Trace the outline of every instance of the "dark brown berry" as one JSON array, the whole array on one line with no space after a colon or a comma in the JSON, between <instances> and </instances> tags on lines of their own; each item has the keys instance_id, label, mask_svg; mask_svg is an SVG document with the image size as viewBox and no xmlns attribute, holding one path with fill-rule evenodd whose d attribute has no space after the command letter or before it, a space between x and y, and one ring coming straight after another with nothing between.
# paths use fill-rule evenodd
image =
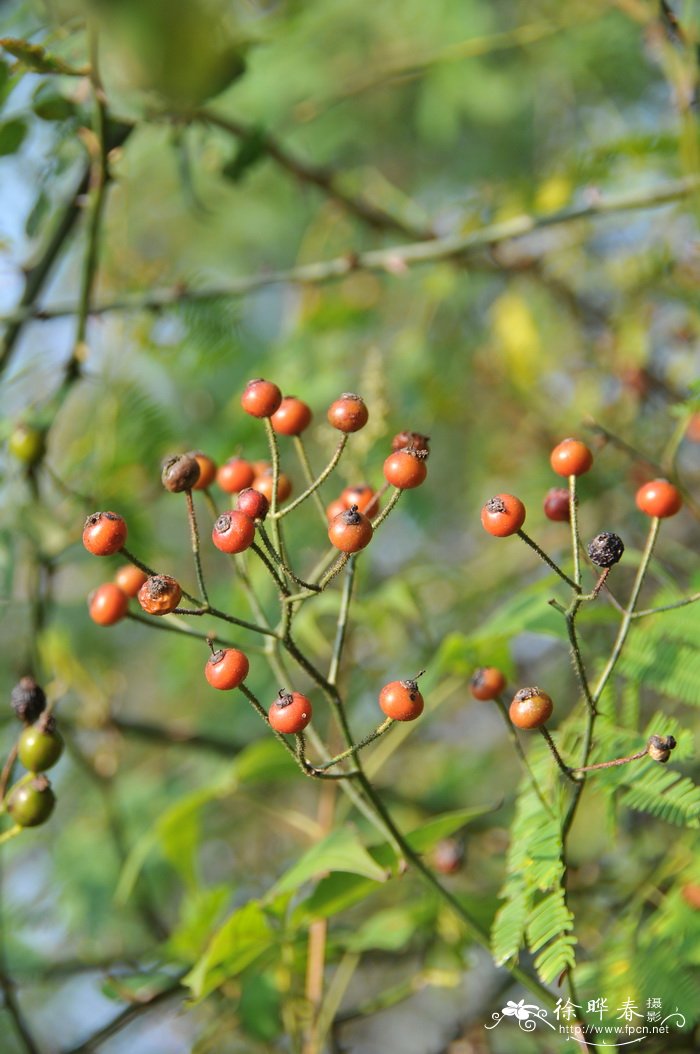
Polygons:
<instances>
[{"instance_id":1,"label":"dark brown berry","mask_svg":"<svg viewBox=\"0 0 700 1054\"><path fill-rule=\"evenodd\" d=\"M617 534L609 532L601 532L588 544L587 551L590 559L597 567L608 568L614 566L621 558L624 552L624 544Z\"/></svg>"},{"instance_id":2,"label":"dark brown berry","mask_svg":"<svg viewBox=\"0 0 700 1054\"><path fill-rule=\"evenodd\" d=\"M161 479L164 487L169 491L175 493L191 490L199 480L200 474L200 466L195 456L187 454L171 456L164 460L162 467Z\"/></svg>"},{"instance_id":3,"label":"dark brown berry","mask_svg":"<svg viewBox=\"0 0 700 1054\"><path fill-rule=\"evenodd\" d=\"M649 756L654 760L661 763L665 763L669 760L671 752L677 745L675 738L672 735L666 736L653 735L649 737L647 748Z\"/></svg>"},{"instance_id":4,"label":"dark brown berry","mask_svg":"<svg viewBox=\"0 0 700 1054\"><path fill-rule=\"evenodd\" d=\"M44 692L32 676L25 676L13 687L11 694L11 704L17 718L23 723L27 725L34 723L46 707L46 697Z\"/></svg>"}]
</instances>

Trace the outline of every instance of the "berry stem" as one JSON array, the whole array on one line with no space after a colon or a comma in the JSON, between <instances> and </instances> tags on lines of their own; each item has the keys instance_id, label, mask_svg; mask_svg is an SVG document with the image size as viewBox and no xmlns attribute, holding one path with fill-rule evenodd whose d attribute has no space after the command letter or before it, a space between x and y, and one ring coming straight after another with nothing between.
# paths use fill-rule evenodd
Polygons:
<instances>
[{"instance_id":1,"label":"berry stem","mask_svg":"<svg viewBox=\"0 0 700 1054\"><path fill-rule=\"evenodd\" d=\"M633 612L631 618L635 619L655 614L680 608L696 602L700 599L700 593L696 593L682 600L670 604Z\"/></svg>"},{"instance_id":2,"label":"berry stem","mask_svg":"<svg viewBox=\"0 0 700 1054\"><path fill-rule=\"evenodd\" d=\"M576 492L576 487L577 477L573 475L568 476L569 498L569 506L572 550L574 569L574 581L580 592L581 580L580 547L580 539L578 525L578 500Z\"/></svg>"},{"instance_id":3,"label":"berry stem","mask_svg":"<svg viewBox=\"0 0 700 1054\"><path fill-rule=\"evenodd\" d=\"M227 622L266 636L277 637L278 635L276 631L267 626L263 626L240 619L212 607L207 608L187 609L177 608L170 613L191 616L198 616L209 615Z\"/></svg>"},{"instance_id":4,"label":"berry stem","mask_svg":"<svg viewBox=\"0 0 700 1054\"><path fill-rule=\"evenodd\" d=\"M219 512L216 503L208 487L202 493L203 498L208 508L214 522L219 518Z\"/></svg>"},{"instance_id":5,"label":"berry stem","mask_svg":"<svg viewBox=\"0 0 700 1054\"><path fill-rule=\"evenodd\" d=\"M342 752L317 767L320 770L324 770L333 766L351 756L354 758L358 751L381 736L396 722L388 716L380 725L365 737Z\"/></svg>"},{"instance_id":6,"label":"berry stem","mask_svg":"<svg viewBox=\"0 0 700 1054\"><path fill-rule=\"evenodd\" d=\"M346 553L342 553L335 563L331 566L319 580L318 585L308 584L304 592L299 593L286 596L284 599L285 604L291 604L322 592L334 577L336 577L347 563L352 554Z\"/></svg>"},{"instance_id":7,"label":"berry stem","mask_svg":"<svg viewBox=\"0 0 700 1054\"><path fill-rule=\"evenodd\" d=\"M393 492L385 508L372 520L372 526L375 531L380 526L394 508L402 494L404 491L398 488L394 488ZM376 495L374 500L379 500Z\"/></svg>"},{"instance_id":8,"label":"berry stem","mask_svg":"<svg viewBox=\"0 0 700 1054\"><path fill-rule=\"evenodd\" d=\"M577 593L580 593L581 587L568 576L540 547L531 537L524 532L521 527L517 532L517 536L521 538L529 547L533 549L544 562Z\"/></svg>"},{"instance_id":9,"label":"berry stem","mask_svg":"<svg viewBox=\"0 0 700 1054\"><path fill-rule=\"evenodd\" d=\"M18 747L15 743L10 751L0 774L0 803L2 803L6 793L7 789L18 754Z\"/></svg>"},{"instance_id":10,"label":"berry stem","mask_svg":"<svg viewBox=\"0 0 700 1054\"><path fill-rule=\"evenodd\" d=\"M515 750L529 777L532 787L544 808L550 815L553 815L551 808L547 802L541 790L526 756L525 752L509 717L507 706L500 697L495 697L495 701L503 718L510 738Z\"/></svg>"},{"instance_id":11,"label":"berry stem","mask_svg":"<svg viewBox=\"0 0 700 1054\"><path fill-rule=\"evenodd\" d=\"M596 599L606 582L612 568L608 567L602 570L592 592L588 594L581 594L580 600L585 601L591 601Z\"/></svg>"},{"instance_id":12,"label":"berry stem","mask_svg":"<svg viewBox=\"0 0 700 1054\"><path fill-rule=\"evenodd\" d=\"M326 516L323 503L318 492L318 488L323 480L319 477L315 477L309 461L305 445L301 436L294 436L293 439L295 449L308 485L308 489L303 493L307 496L312 496L322 521L326 525ZM348 437L343 436L344 440Z\"/></svg>"},{"instance_id":13,"label":"berry stem","mask_svg":"<svg viewBox=\"0 0 700 1054\"><path fill-rule=\"evenodd\" d=\"M656 543L660 525L660 518L652 518L647 538L628 603L619 626L617 635L607 662L591 695L595 708L598 703L620 657L634 618L634 612ZM578 781L566 814L562 830L562 837L565 841L574 819L586 778L585 774ZM596 709L589 712L583 741L581 763L577 768L585 769L588 763L592 746L596 713Z\"/></svg>"},{"instance_id":14,"label":"berry stem","mask_svg":"<svg viewBox=\"0 0 700 1054\"><path fill-rule=\"evenodd\" d=\"M309 481L309 487L293 501L276 512L271 518L281 519L291 512L311 496L330 475L338 463L349 438L345 433L341 438L330 461L318 476L314 479L307 459L305 447L299 437L295 437L298 443L297 449ZM325 510L317 494L319 508L323 516L323 522L326 523Z\"/></svg>"},{"instance_id":15,"label":"berry stem","mask_svg":"<svg viewBox=\"0 0 700 1054\"><path fill-rule=\"evenodd\" d=\"M334 687L337 683L338 676L342 654L347 632L348 621L353 589L356 565L355 558L351 557L348 562L342 591L331 660L327 677L328 683Z\"/></svg>"},{"instance_id":16,"label":"berry stem","mask_svg":"<svg viewBox=\"0 0 700 1054\"><path fill-rule=\"evenodd\" d=\"M189 489L184 492L186 501L191 541L191 546L193 555L198 586L206 606L208 607L209 601L203 574L200 552L200 545L199 534L194 505L192 495L192 491Z\"/></svg>"},{"instance_id":17,"label":"berry stem","mask_svg":"<svg viewBox=\"0 0 700 1054\"><path fill-rule=\"evenodd\" d=\"M648 753L648 746L643 750L631 755L591 765L588 765L572 770L575 773L586 772L609 768L625 764L645 757Z\"/></svg>"},{"instance_id":18,"label":"berry stem","mask_svg":"<svg viewBox=\"0 0 700 1054\"><path fill-rule=\"evenodd\" d=\"M217 635L197 631L178 624L176 620L172 620L161 617L151 619L134 612L127 612L125 617L148 626L148 627L175 633L198 640L210 640L227 648L235 648L240 650L244 647L240 644L229 641ZM265 649L260 646L245 644L245 650L257 652L264 654Z\"/></svg>"},{"instance_id":19,"label":"berry stem","mask_svg":"<svg viewBox=\"0 0 700 1054\"><path fill-rule=\"evenodd\" d=\"M542 725L538 729L545 740L560 770L568 779L573 780L572 771L564 762L546 726Z\"/></svg>"},{"instance_id":20,"label":"berry stem","mask_svg":"<svg viewBox=\"0 0 700 1054\"><path fill-rule=\"evenodd\" d=\"M265 552L257 543L253 542L251 548L268 570L283 596L287 596L289 592L287 585L278 573L276 568ZM259 532L265 543L266 548L274 552L268 538L258 527ZM280 565L281 563L275 552L275 557Z\"/></svg>"},{"instance_id":21,"label":"berry stem","mask_svg":"<svg viewBox=\"0 0 700 1054\"><path fill-rule=\"evenodd\" d=\"M1 834L0 835L0 845L3 845L11 839L22 833L23 829L22 825L16 825Z\"/></svg>"},{"instance_id":22,"label":"berry stem","mask_svg":"<svg viewBox=\"0 0 700 1054\"><path fill-rule=\"evenodd\" d=\"M119 553L151 578L159 573L146 565L123 546ZM204 613L205 609L201 600L193 595L182 589L182 594L185 598L193 603L202 607L202 613Z\"/></svg>"},{"instance_id":23,"label":"berry stem","mask_svg":"<svg viewBox=\"0 0 700 1054\"><path fill-rule=\"evenodd\" d=\"M277 565L298 585L313 592L319 592L319 587L302 579L294 573L291 569L284 561L281 556L275 549L262 523L258 524L258 531L268 552ZM285 597L289 595L289 591L284 583L280 581L274 569L264 555L254 543L252 547L267 564L271 571L275 576Z\"/></svg>"},{"instance_id":24,"label":"berry stem","mask_svg":"<svg viewBox=\"0 0 700 1054\"><path fill-rule=\"evenodd\" d=\"M271 521L274 547L282 555L284 551L280 522L276 514L278 509L278 491L280 467L279 449L276 436L270 420L267 416L264 421L268 441L272 471L273 482L270 503L269 517Z\"/></svg>"},{"instance_id":25,"label":"berry stem","mask_svg":"<svg viewBox=\"0 0 700 1054\"><path fill-rule=\"evenodd\" d=\"M579 683L591 715L596 715L596 702L593 697L584 664L576 629L576 617L582 601L583 597L579 595L574 597L569 608L564 612L570 647L570 653Z\"/></svg>"}]
</instances>

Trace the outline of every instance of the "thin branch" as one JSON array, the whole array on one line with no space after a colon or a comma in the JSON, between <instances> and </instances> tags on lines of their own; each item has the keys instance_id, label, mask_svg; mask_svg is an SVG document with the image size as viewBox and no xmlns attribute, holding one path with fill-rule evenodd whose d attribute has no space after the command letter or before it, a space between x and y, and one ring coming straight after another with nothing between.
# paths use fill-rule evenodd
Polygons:
<instances>
[{"instance_id":1,"label":"thin branch","mask_svg":"<svg viewBox=\"0 0 700 1054\"><path fill-rule=\"evenodd\" d=\"M348 253L332 259L280 270L239 277L215 286L192 288L180 283L175 286L152 291L146 295L130 294L92 306L92 315L116 312L159 311L186 301L197 302L243 297L257 290L280 284L316 285L340 279L355 271L403 276L408 268L446 260L459 260L502 243L518 239L540 230L632 211L656 208L687 198L700 189L700 177L690 177L647 188L610 195L588 204L577 206L540 216L523 215L489 225L465 234L457 234L360 253ZM47 320L76 314L76 304L59 304L39 311L32 301L0 320L11 325L32 316L38 320Z\"/></svg>"},{"instance_id":2,"label":"thin branch","mask_svg":"<svg viewBox=\"0 0 700 1054\"><path fill-rule=\"evenodd\" d=\"M354 196L342 188L338 175L331 170L302 160L278 140L261 129L219 114L206 108L195 113L194 120L216 127L242 140L248 140L253 137L265 153L281 167L303 183L315 186L329 198L338 202L349 212L371 227L381 230L391 230L413 238L430 239L435 233L429 228L421 228L358 196Z\"/></svg>"},{"instance_id":3,"label":"thin branch","mask_svg":"<svg viewBox=\"0 0 700 1054\"><path fill-rule=\"evenodd\" d=\"M41 1054L40 1048L35 1041L19 1005L15 992L15 985L13 981L3 970L0 974L0 991L2 991L4 1006L13 1023L15 1030L21 1041L26 1054Z\"/></svg>"},{"instance_id":4,"label":"thin branch","mask_svg":"<svg viewBox=\"0 0 700 1054\"><path fill-rule=\"evenodd\" d=\"M307 489L294 500L279 510L276 514L277 518L282 518L295 509L313 493L315 493L318 488L332 472L338 463L348 440L348 434L343 434L330 461L318 476L310 484ZM302 452L306 453L302 445ZM324 510L324 524L326 518Z\"/></svg>"},{"instance_id":5,"label":"thin branch","mask_svg":"<svg viewBox=\"0 0 700 1054\"><path fill-rule=\"evenodd\" d=\"M521 538L556 574L572 588L575 592L580 593L581 587L567 575L529 535L520 528L517 532L517 536Z\"/></svg>"},{"instance_id":6,"label":"thin branch","mask_svg":"<svg viewBox=\"0 0 700 1054\"><path fill-rule=\"evenodd\" d=\"M95 1032L87 1039L80 1044L64 1051L63 1054L93 1054L107 1040L127 1026L133 1021L154 1008L167 1001L182 991L182 981L188 971L184 969L175 979L173 983L149 998L130 1005L108 1024Z\"/></svg>"}]
</instances>

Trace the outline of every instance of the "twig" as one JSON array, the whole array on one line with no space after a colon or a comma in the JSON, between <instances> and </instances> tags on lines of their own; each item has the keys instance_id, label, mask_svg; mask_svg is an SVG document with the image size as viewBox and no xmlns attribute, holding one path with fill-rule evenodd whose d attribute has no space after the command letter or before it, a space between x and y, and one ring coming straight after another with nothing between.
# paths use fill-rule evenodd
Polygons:
<instances>
[{"instance_id":1,"label":"twig","mask_svg":"<svg viewBox=\"0 0 700 1054\"><path fill-rule=\"evenodd\" d=\"M577 593L581 593L581 587L567 575L529 535L520 528L516 533L529 547L533 549L542 560L564 581Z\"/></svg>"},{"instance_id":2,"label":"twig","mask_svg":"<svg viewBox=\"0 0 700 1054\"><path fill-rule=\"evenodd\" d=\"M200 551L199 533L193 499L191 490L184 491L187 507L188 519L190 531L191 547L195 565L195 569L198 585L206 606L209 607L209 601L203 574Z\"/></svg>"},{"instance_id":3,"label":"twig","mask_svg":"<svg viewBox=\"0 0 700 1054\"><path fill-rule=\"evenodd\" d=\"M179 993L182 988L182 981L188 971L183 969L176 977L172 984L149 998L130 1005L108 1024L95 1032L87 1039L78 1045L64 1051L63 1054L93 1054L107 1040L127 1026L131 1022Z\"/></svg>"},{"instance_id":4,"label":"twig","mask_svg":"<svg viewBox=\"0 0 700 1054\"><path fill-rule=\"evenodd\" d=\"M359 197L351 195L341 188L337 174L326 168L322 168L303 161L275 138L262 130L206 109L194 113L194 119L225 131L244 141L254 136L266 154L282 168L304 183L315 186L328 197L335 200L369 226L382 230L392 230L410 237L427 238L434 237L431 229L418 227Z\"/></svg>"},{"instance_id":5,"label":"twig","mask_svg":"<svg viewBox=\"0 0 700 1054\"><path fill-rule=\"evenodd\" d=\"M593 203L573 207L541 216L523 215L486 226L466 234L457 234L365 252L345 254L336 258L286 269L244 276L216 286L189 288L181 284L149 292L146 296L131 294L93 305L91 315L119 312L159 311L186 301L198 302L241 297L260 289L279 284L320 284L340 279L357 270L389 275L405 273L406 268L447 260L463 259L490 247L521 238L536 231L627 212L661 207L683 199L697 192L700 187L700 176L681 180L601 198ZM0 320L11 325L30 317L45 320L76 314L76 304L59 304L38 311L32 301L28 304L22 303L18 310Z\"/></svg>"}]
</instances>

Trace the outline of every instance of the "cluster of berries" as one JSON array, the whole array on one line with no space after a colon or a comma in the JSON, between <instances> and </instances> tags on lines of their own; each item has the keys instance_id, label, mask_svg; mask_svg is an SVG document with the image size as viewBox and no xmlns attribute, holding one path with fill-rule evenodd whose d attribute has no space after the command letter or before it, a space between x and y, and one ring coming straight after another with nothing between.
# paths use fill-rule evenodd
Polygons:
<instances>
[{"instance_id":1,"label":"cluster of berries","mask_svg":"<svg viewBox=\"0 0 700 1054\"><path fill-rule=\"evenodd\" d=\"M481 512L481 522L486 532L497 537L506 537L520 532L526 518L526 508L522 501L514 495L503 493L495 496L485 503ZM679 512L682 506L682 496L676 487L666 479L656 479L642 485L637 491L636 500L637 507L648 516L655 518L668 518ZM584 475L593 465L593 454L586 444L576 438L566 438L555 447L550 456L551 466L558 475L569 478ZM570 493L566 488L552 488L546 494L543 507L546 516L553 521L569 521L571 516Z\"/></svg>"},{"instance_id":2,"label":"cluster of berries","mask_svg":"<svg viewBox=\"0 0 700 1054\"><path fill-rule=\"evenodd\" d=\"M240 554L254 546L258 532L270 547L262 525L268 516L278 516L278 505L292 495L292 483L286 475L267 461L249 461L237 454L219 467L206 453L195 451L165 459L160 477L165 488L172 493L186 493L190 502L192 491L207 491L214 482L227 494L237 494L235 506L217 516L211 534L213 546L227 554ZM419 486L426 478L430 438L418 432L398 432L384 464L385 487L378 491L366 483L346 487L326 509L329 541L345 558L366 548L374 534L373 514L377 513L385 488L392 485L398 492ZM150 573L137 562L119 567L113 581L101 584L89 597L89 613L96 623L110 626L128 615L129 598L135 598L147 614L160 616L179 611L183 590L177 580L167 575ZM274 434L299 438L312 421L312 409L296 396L283 396L275 383L259 378L249 382L240 398L243 410L254 417L267 420ZM120 514L106 510L87 517L83 532L83 544L92 555L107 556L122 552L134 560L126 550L127 524ZM212 642L210 656L205 666L205 678L214 689L229 690L242 686L251 666L245 652L231 647L215 649ZM279 733L300 733L312 718L310 699L298 692L282 689L267 712L269 725ZM425 705L414 678L386 684L379 695L379 705L388 718L401 721L415 720ZM339 452L348 435L358 431L367 423L369 412L361 396L344 392L327 410L328 422L343 435ZM306 496L317 488L312 484Z\"/></svg>"},{"instance_id":3,"label":"cluster of berries","mask_svg":"<svg viewBox=\"0 0 700 1054\"><path fill-rule=\"evenodd\" d=\"M11 694L11 704L17 718L25 726L16 745L16 756L27 771L9 790L2 801L2 811L6 811L18 828L39 826L47 821L53 810L56 799L50 783L44 773L55 765L63 751L63 740L57 729L55 720L47 708L45 692L31 676L24 676L14 687Z\"/></svg>"}]
</instances>

